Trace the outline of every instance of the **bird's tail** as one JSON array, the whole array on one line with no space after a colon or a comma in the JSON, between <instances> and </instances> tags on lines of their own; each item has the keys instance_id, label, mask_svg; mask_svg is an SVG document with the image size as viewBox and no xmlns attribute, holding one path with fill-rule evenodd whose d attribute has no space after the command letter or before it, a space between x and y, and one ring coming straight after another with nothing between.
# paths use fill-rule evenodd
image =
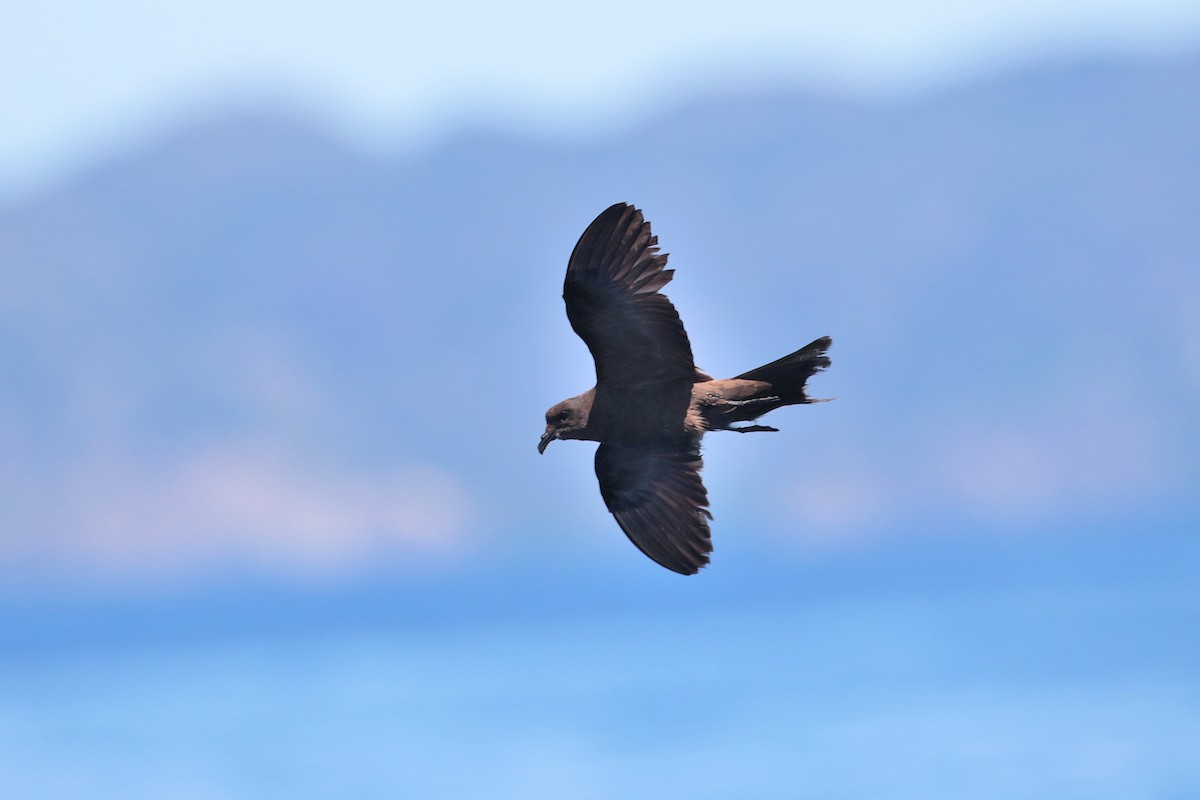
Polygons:
<instances>
[{"instance_id":1,"label":"bird's tail","mask_svg":"<svg viewBox=\"0 0 1200 800\"><path fill-rule=\"evenodd\" d=\"M772 385L772 390L786 405L819 401L806 395L806 381L816 373L830 366L830 360L825 354L832 343L831 337L821 337L795 352L762 366L739 375L735 379L751 380L766 382Z\"/></svg>"}]
</instances>

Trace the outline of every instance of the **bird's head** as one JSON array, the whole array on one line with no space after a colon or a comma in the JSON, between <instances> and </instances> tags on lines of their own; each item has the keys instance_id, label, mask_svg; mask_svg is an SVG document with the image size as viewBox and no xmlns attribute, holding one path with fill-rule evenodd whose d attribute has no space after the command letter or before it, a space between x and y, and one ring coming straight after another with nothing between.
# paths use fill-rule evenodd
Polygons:
<instances>
[{"instance_id":1,"label":"bird's head","mask_svg":"<svg viewBox=\"0 0 1200 800\"><path fill-rule=\"evenodd\" d=\"M581 397L573 397L556 404L546 412L546 429L539 442L538 451L542 454L550 442L556 439L580 439L587 426L591 402L585 404Z\"/></svg>"}]
</instances>

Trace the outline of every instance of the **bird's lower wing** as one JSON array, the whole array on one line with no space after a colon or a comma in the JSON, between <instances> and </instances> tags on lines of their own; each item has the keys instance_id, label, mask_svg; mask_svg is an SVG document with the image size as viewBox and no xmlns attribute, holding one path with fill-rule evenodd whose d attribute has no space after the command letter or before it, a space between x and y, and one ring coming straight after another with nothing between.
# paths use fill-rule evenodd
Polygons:
<instances>
[{"instance_id":1,"label":"bird's lower wing","mask_svg":"<svg viewBox=\"0 0 1200 800\"><path fill-rule=\"evenodd\" d=\"M667 569L683 574L694 574L707 563L712 549L710 531L707 493L699 474L703 462L697 448L646 449L606 443L600 445L596 452L595 467L602 496L606 505L630 540L646 555Z\"/></svg>"}]
</instances>

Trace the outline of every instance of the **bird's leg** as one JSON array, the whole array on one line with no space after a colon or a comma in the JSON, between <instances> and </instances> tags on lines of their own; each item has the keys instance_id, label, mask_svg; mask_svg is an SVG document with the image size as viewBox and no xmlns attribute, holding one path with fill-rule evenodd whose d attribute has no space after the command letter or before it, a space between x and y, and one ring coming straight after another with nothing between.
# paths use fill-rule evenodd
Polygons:
<instances>
[{"instance_id":1,"label":"bird's leg","mask_svg":"<svg viewBox=\"0 0 1200 800\"><path fill-rule=\"evenodd\" d=\"M731 426L726 429L729 430L741 433L754 432L779 432L779 429L773 427L762 425L754 425L750 426L736 427Z\"/></svg>"}]
</instances>

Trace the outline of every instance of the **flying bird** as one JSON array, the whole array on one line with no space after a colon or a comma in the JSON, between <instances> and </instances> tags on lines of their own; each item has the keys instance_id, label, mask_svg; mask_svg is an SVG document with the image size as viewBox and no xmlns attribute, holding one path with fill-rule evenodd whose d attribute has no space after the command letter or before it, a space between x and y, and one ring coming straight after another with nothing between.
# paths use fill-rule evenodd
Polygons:
<instances>
[{"instance_id":1,"label":"flying bird","mask_svg":"<svg viewBox=\"0 0 1200 800\"><path fill-rule=\"evenodd\" d=\"M563 292L569 324L589 348L595 362L596 386L547 410L546 427L537 448L541 454L553 439L599 441L594 466L603 500L625 534L644 554L669 570L690 576L707 564L712 551L707 492L701 480L700 439L709 431L765 432L778 429L750 422L782 406L818 402L806 394L807 379L831 364L825 354L832 340L825 336L782 358L726 380L715 380L694 365L690 342L674 305L659 291L671 281L675 270L664 269L667 260L641 211L622 202L605 209L585 230L569 258Z\"/></svg>"}]
</instances>

